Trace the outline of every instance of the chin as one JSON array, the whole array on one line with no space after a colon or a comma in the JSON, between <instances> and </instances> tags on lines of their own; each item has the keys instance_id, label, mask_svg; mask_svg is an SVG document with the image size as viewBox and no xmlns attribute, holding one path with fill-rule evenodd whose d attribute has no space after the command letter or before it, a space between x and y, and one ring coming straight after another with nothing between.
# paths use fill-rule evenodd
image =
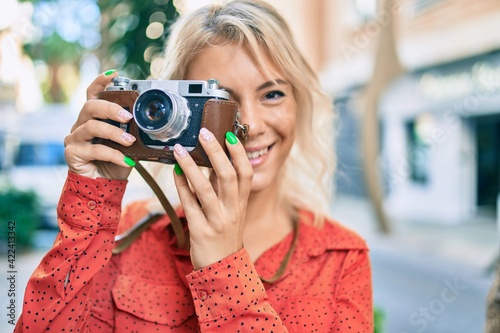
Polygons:
<instances>
[{"instance_id":1,"label":"chin","mask_svg":"<svg viewBox=\"0 0 500 333\"><path fill-rule=\"evenodd\" d=\"M252 181L251 192L251 194L263 192L265 190L270 189L277 186L276 177L267 177L264 175L255 174Z\"/></svg>"}]
</instances>

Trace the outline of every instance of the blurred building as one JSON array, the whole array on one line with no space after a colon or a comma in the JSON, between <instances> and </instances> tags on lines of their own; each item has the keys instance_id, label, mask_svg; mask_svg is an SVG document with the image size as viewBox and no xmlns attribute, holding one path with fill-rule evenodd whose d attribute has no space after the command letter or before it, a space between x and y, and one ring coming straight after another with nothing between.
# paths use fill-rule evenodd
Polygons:
<instances>
[{"instance_id":1,"label":"blurred building","mask_svg":"<svg viewBox=\"0 0 500 333\"><path fill-rule=\"evenodd\" d=\"M481 214L491 215L496 213L500 179L500 139L500 2L496 0L400 0L388 10L381 10L381 0L269 0L287 19L300 47L313 66L320 74L324 87L333 95L339 116L337 144L338 160L337 190L341 193L360 196L366 196L361 163L360 127L363 111L359 106L359 100L372 77L375 50L383 28L393 23L399 62L406 73L396 79L386 88L378 106L381 132L380 164L372 166L379 169L382 176L386 207L391 217L453 223L469 220ZM23 39L31 35L29 21L31 6L16 0L6 0L6 5L0 17L0 86L0 105L4 111L8 108L32 110L39 101L39 92L29 88L30 98L19 98L15 106L12 97L28 75L8 71L17 67L8 65L8 61L22 61L21 46ZM211 0L175 0L179 4L194 8ZM14 17L14 11L19 20L7 19Z\"/></svg>"},{"instance_id":2,"label":"blurred building","mask_svg":"<svg viewBox=\"0 0 500 333\"><path fill-rule=\"evenodd\" d=\"M412 218L450 223L457 223L484 216L495 217L500 179L500 2L491 0L473 1L445 1L419 1L423 7L416 7L413 16L401 21L398 30L398 48L400 57L409 73L394 81L387 90L379 106L384 130L383 141L383 166L388 186L387 209L395 217Z\"/></svg>"},{"instance_id":3,"label":"blurred building","mask_svg":"<svg viewBox=\"0 0 500 333\"><path fill-rule=\"evenodd\" d=\"M362 173L359 126L362 112L359 107L359 97L372 77L374 53L381 30L390 23L394 23L397 53L401 65L406 73L394 80L381 97L378 107L380 117L381 145L379 168L382 175L386 208L391 218L454 224L470 220L480 216L495 216L500 180L500 3L496 0L400 0L389 10L382 10L376 0L339 0L285 1L271 2L279 7L292 26L299 44L320 74L325 87L335 98L339 119L338 153L339 169L337 180L338 192L361 196L366 196Z\"/></svg>"}]
</instances>

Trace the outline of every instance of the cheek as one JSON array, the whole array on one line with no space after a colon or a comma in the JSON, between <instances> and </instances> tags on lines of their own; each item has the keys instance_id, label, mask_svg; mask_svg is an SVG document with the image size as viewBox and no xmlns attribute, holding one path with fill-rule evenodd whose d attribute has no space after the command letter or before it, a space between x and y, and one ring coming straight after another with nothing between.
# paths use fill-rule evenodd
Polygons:
<instances>
[{"instance_id":1,"label":"cheek","mask_svg":"<svg viewBox=\"0 0 500 333\"><path fill-rule=\"evenodd\" d=\"M294 141L297 123L297 119L295 110L293 109L287 112L283 112L277 121L275 126L276 130L283 139L289 141L293 142Z\"/></svg>"}]
</instances>

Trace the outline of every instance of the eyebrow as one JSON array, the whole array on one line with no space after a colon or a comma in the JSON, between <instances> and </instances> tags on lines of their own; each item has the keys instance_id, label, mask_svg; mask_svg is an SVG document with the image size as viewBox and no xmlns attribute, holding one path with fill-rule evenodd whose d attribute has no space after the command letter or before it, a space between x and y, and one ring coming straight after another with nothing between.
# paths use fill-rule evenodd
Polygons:
<instances>
[{"instance_id":1,"label":"eyebrow","mask_svg":"<svg viewBox=\"0 0 500 333\"><path fill-rule=\"evenodd\" d=\"M280 79L274 79L276 80L271 80L267 82L264 83L258 87L257 87L256 91L259 91L267 88L277 84L278 85L285 85L287 84L284 80Z\"/></svg>"},{"instance_id":2,"label":"eyebrow","mask_svg":"<svg viewBox=\"0 0 500 333\"><path fill-rule=\"evenodd\" d=\"M289 84L285 81L281 79L274 79L276 80L271 80L264 83L257 87L256 91L259 91L273 86L274 85L285 85ZM231 94L233 94L233 90L229 88L224 86L220 86L220 88L226 91Z\"/></svg>"}]
</instances>

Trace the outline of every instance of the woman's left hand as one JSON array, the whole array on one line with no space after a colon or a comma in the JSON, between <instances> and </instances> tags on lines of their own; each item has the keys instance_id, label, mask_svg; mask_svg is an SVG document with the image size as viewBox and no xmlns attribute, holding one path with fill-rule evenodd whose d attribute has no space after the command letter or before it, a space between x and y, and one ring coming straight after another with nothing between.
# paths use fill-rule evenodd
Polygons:
<instances>
[{"instance_id":1,"label":"woman's left hand","mask_svg":"<svg viewBox=\"0 0 500 333\"><path fill-rule=\"evenodd\" d=\"M220 260L239 250L243 247L242 240L247 202L252 183L253 171L243 146L240 141L233 137L232 144L226 140L226 144L232 159L232 164L220 145L211 132L204 128L200 130L199 140L211 162L215 176L215 184L211 183L196 164L186 150L180 145L174 146L174 155L183 172L174 172L174 177L177 190L187 218L190 236L190 243L191 259L194 269L200 269Z\"/></svg>"}]
</instances>

